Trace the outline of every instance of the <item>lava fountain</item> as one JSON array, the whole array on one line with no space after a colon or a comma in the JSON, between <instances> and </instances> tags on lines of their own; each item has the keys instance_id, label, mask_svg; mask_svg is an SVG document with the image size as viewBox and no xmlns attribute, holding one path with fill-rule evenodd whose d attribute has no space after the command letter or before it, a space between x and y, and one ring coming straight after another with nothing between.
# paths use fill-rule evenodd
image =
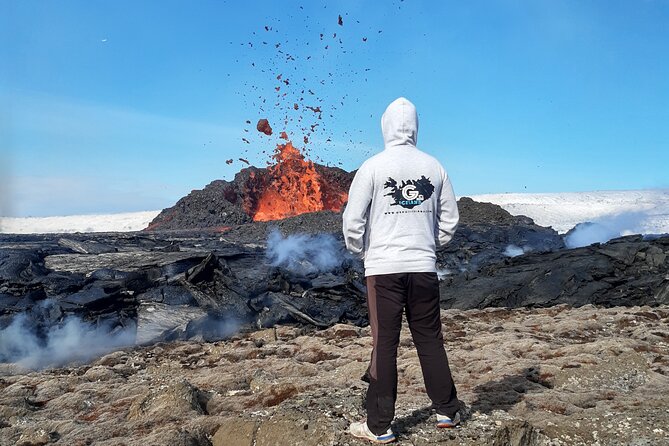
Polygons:
<instances>
[{"instance_id":1,"label":"lava fountain","mask_svg":"<svg viewBox=\"0 0 669 446\"><path fill-rule=\"evenodd\" d=\"M317 170L313 162L308 159L289 141L278 145L272 158L275 163L269 166L263 182L263 186L253 208L248 210L254 221L265 221L276 220L311 212L327 210L339 211L347 200L348 196L347 192L331 186Z\"/></svg>"}]
</instances>

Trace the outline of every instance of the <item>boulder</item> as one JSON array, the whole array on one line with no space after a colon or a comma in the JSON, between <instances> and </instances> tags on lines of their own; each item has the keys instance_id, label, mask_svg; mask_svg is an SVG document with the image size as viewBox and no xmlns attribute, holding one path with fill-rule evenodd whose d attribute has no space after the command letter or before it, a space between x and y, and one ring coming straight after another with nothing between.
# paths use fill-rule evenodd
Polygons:
<instances>
[{"instance_id":1,"label":"boulder","mask_svg":"<svg viewBox=\"0 0 669 446\"><path fill-rule=\"evenodd\" d=\"M184 416L191 416L200 414L204 414L204 410L200 403L199 394L199 390L184 379L169 382L156 389L151 389L147 392L137 397L130 406L127 416L127 420L134 420L164 418L180 418Z\"/></svg>"},{"instance_id":2,"label":"boulder","mask_svg":"<svg viewBox=\"0 0 669 446\"><path fill-rule=\"evenodd\" d=\"M185 332L189 323L200 319L206 316L206 312L200 308L188 305L172 305L161 303L142 303L137 310L137 326L135 343L141 345L150 344L162 340L171 340L180 338L180 334Z\"/></svg>"},{"instance_id":3,"label":"boulder","mask_svg":"<svg viewBox=\"0 0 669 446\"><path fill-rule=\"evenodd\" d=\"M258 424L257 422L241 418L227 418L222 421L212 439L212 446L254 446L254 439Z\"/></svg>"}]
</instances>

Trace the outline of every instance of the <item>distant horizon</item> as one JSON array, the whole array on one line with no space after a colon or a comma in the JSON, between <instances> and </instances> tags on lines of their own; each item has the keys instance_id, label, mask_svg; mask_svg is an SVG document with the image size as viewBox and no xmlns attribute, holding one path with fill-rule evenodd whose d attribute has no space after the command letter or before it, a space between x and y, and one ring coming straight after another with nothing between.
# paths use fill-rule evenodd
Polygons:
<instances>
[{"instance_id":1,"label":"distant horizon","mask_svg":"<svg viewBox=\"0 0 669 446\"><path fill-rule=\"evenodd\" d=\"M464 197L495 196L514 195L536 196L577 194L602 193L614 193L618 192L622 193L645 192L664 192L669 194L669 188L647 188L645 189L612 189L600 190L578 191L546 192L495 192L471 194L460 194L456 193L456 200ZM175 205L178 200L188 195L188 194L178 198L169 206L149 209L119 211L117 212L100 212L80 214L42 215L32 215L16 216L0 215L0 219L33 219L56 218L105 216L111 215L138 214L150 212L160 212ZM206 185L201 189L192 189L189 193L193 191L205 189Z\"/></svg>"},{"instance_id":2,"label":"distant horizon","mask_svg":"<svg viewBox=\"0 0 669 446\"><path fill-rule=\"evenodd\" d=\"M513 215L522 215L532 218L537 225L552 228L560 233L566 234L580 223L589 222L594 223L598 229L592 234L626 235L635 233L650 234L669 234L669 190L648 189L648 190L622 191L618 190L556 193L511 193L471 195L478 202L495 204ZM0 234L24 234L92 232L117 232L140 231L147 228L164 209L109 214L99 214L37 217L0 217Z\"/></svg>"},{"instance_id":3,"label":"distant horizon","mask_svg":"<svg viewBox=\"0 0 669 446\"><path fill-rule=\"evenodd\" d=\"M355 171L367 157L383 149L379 120L388 103L402 95L416 104L420 123L418 147L438 159L450 174L456 193L464 196L499 193L560 193L572 191L669 189L669 57L669 2L621 2L565 0L558 2L415 2L390 0L380 9L376 3L348 0L303 2L259 0L253 3L205 0L191 4L170 1L58 2L8 1L0 18L0 55L7 68L0 80L0 216L84 215L129 212L169 207L180 198L216 179L230 179L245 165L242 158L259 167L269 161L282 131L314 161ZM274 131L269 135L256 130L258 120L267 118Z\"/></svg>"}]
</instances>

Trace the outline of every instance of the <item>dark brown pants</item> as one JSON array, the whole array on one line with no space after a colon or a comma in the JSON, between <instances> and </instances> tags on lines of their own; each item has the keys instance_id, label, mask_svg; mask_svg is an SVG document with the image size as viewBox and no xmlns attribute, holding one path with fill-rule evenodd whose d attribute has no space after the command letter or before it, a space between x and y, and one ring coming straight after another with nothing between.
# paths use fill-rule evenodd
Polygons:
<instances>
[{"instance_id":1,"label":"dark brown pants","mask_svg":"<svg viewBox=\"0 0 669 446\"><path fill-rule=\"evenodd\" d=\"M436 273L399 273L386 275L368 276L367 281L369 318L373 339L373 352L368 372L370 384L366 396L367 423L371 431L377 435L381 435L389 428L394 416L397 393L397 355L403 312L405 311L414 343L417 350L428 396L439 413L453 417L460 407L444 347L441 326L439 302L439 285Z\"/></svg>"}]
</instances>

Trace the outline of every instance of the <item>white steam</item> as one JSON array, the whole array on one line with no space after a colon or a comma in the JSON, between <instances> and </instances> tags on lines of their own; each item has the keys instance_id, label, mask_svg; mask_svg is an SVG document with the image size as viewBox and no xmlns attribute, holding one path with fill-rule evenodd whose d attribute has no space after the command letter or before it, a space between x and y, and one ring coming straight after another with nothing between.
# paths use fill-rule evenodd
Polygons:
<instances>
[{"instance_id":1,"label":"white steam","mask_svg":"<svg viewBox=\"0 0 669 446\"><path fill-rule=\"evenodd\" d=\"M332 271L342 265L345 258L341 243L331 234L319 234L315 235L303 234L290 235L284 238L278 230L273 230L269 236L266 255L270 263L274 266L279 266L294 272L311 273Z\"/></svg>"},{"instance_id":2,"label":"white steam","mask_svg":"<svg viewBox=\"0 0 669 446\"><path fill-rule=\"evenodd\" d=\"M646 232L645 225L648 215L642 212L627 212L614 215L605 216L592 222L588 222L577 225L565 238L565 243L568 248L574 248L586 246L596 243L604 243L614 238L626 235L637 234L642 234Z\"/></svg>"},{"instance_id":3,"label":"white steam","mask_svg":"<svg viewBox=\"0 0 669 446\"><path fill-rule=\"evenodd\" d=\"M438 280L441 280L439 281L446 279L447 276L454 274L454 272L448 268L438 268L437 271Z\"/></svg>"},{"instance_id":4,"label":"white steam","mask_svg":"<svg viewBox=\"0 0 669 446\"><path fill-rule=\"evenodd\" d=\"M507 246L503 252L504 255L510 257L516 257L521 255L528 251L523 248L513 244L511 244Z\"/></svg>"},{"instance_id":5,"label":"white steam","mask_svg":"<svg viewBox=\"0 0 669 446\"><path fill-rule=\"evenodd\" d=\"M110 333L107 327L97 327L84 322L77 317L68 317L59 325L50 327L48 332L42 337L37 335L26 314L17 315L10 325L0 331L0 362L15 363L23 367L33 369L39 369L50 366L57 366L73 362L87 362L96 357L101 356L113 350L134 344L135 334L132 330L122 330Z\"/></svg>"}]
</instances>

